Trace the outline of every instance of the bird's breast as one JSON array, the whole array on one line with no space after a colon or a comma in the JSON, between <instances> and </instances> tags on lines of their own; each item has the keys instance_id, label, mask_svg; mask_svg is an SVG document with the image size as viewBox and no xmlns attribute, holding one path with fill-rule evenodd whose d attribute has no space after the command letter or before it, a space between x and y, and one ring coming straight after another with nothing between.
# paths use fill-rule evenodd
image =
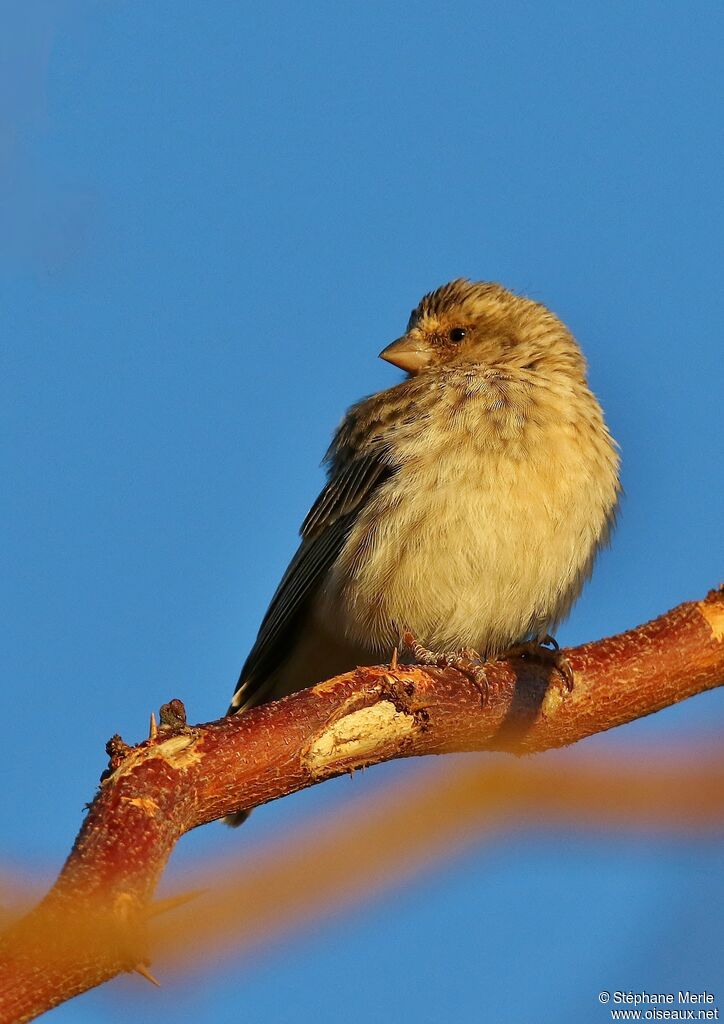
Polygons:
<instances>
[{"instance_id":1,"label":"bird's breast","mask_svg":"<svg viewBox=\"0 0 724 1024\"><path fill-rule=\"evenodd\" d=\"M514 402L509 393L487 390L483 400L462 399L427 417L424 429L399 431L390 446L399 469L378 489L359 516L330 575L317 609L326 622L358 642L366 642L382 653L397 642L402 631L411 630L423 644L438 650L469 646L491 653L545 628L563 614L581 586L616 499L615 459L595 437L597 403L575 415L536 409L527 393Z\"/></svg>"}]
</instances>

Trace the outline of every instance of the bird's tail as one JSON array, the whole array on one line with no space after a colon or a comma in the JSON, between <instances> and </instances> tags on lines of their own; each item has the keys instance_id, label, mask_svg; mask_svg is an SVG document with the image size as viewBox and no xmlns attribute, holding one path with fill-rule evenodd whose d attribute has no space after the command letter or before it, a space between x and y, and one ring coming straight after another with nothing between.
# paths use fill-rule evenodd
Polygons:
<instances>
[{"instance_id":1,"label":"bird's tail","mask_svg":"<svg viewBox=\"0 0 724 1024\"><path fill-rule=\"evenodd\" d=\"M244 823L251 814L251 810L244 810L225 816L223 820L225 824L233 828L238 827Z\"/></svg>"}]
</instances>

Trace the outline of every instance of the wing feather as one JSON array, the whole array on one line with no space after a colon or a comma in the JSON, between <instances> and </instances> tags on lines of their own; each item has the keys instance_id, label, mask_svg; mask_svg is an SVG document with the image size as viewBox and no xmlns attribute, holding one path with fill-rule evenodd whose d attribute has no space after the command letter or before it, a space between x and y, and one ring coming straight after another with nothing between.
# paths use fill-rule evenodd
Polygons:
<instances>
[{"instance_id":1,"label":"wing feather","mask_svg":"<svg viewBox=\"0 0 724 1024\"><path fill-rule=\"evenodd\" d=\"M228 713L244 710L267 699L275 671L288 653L311 600L322 585L326 574L338 556L359 513L374 491L396 471L382 451L366 451L356 457L341 459L333 456L330 479L309 512L301 528L302 542L290 563L273 597L263 620L255 643L242 669Z\"/></svg>"}]
</instances>

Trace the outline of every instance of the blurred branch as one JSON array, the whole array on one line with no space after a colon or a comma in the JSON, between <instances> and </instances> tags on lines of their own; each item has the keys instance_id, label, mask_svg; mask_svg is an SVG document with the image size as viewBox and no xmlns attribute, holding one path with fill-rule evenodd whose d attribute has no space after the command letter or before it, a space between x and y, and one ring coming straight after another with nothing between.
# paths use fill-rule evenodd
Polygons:
<instances>
[{"instance_id":1,"label":"blurred branch","mask_svg":"<svg viewBox=\"0 0 724 1024\"><path fill-rule=\"evenodd\" d=\"M724 756L718 751L671 749L650 748L633 756L586 756L571 752L560 757L525 759L478 757L440 759L429 769L365 797L358 797L286 834L283 843L272 840L246 854L227 855L204 863L199 873L182 878L183 890L197 895L173 914L156 916L150 926L154 965L166 983L171 971L188 983L189 976L219 966L220 956L255 951L315 920L368 902L377 894L454 856L483 838L490 841L523 828L573 829L605 835L662 835L668 838L721 837L724 826Z\"/></svg>"},{"instance_id":2,"label":"blurred branch","mask_svg":"<svg viewBox=\"0 0 724 1024\"><path fill-rule=\"evenodd\" d=\"M405 666L362 668L235 718L189 728L179 700L164 706L160 730L135 748L115 737L109 743L110 766L61 874L44 900L5 934L0 951L0 1022L27 1020L124 970L145 970L147 926L153 892L174 844L185 831L239 809L252 807L361 766L401 757L457 751L492 750L528 753L562 746L658 710L724 682L724 593L721 589L699 602L686 603L634 631L565 651L576 682L570 695L558 673L523 660L486 664L487 701L469 677L456 670Z\"/></svg>"}]
</instances>

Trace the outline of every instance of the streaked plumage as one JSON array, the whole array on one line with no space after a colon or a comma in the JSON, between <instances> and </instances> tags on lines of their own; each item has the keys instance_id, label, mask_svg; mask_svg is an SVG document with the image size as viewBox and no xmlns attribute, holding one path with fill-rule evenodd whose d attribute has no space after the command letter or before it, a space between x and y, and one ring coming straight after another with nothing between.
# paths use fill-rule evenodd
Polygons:
<instances>
[{"instance_id":1,"label":"streaked plumage","mask_svg":"<svg viewBox=\"0 0 724 1024\"><path fill-rule=\"evenodd\" d=\"M382 354L411 373L402 383L353 405L337 431L326 457L329 480L301 527L302 541L274 596L240 676L230 713L276 698L358 665L386 660L407 630L425 647L443 652L469 646L492 658L523 639L539 639L555 629L581 591L597 551L610 533L619 491L617 453L600 408L586 382L584 357L569 330L546 308L494 284L457 280L425 296L410 317L406 335Z\"/></svg>"}]
</instances>

